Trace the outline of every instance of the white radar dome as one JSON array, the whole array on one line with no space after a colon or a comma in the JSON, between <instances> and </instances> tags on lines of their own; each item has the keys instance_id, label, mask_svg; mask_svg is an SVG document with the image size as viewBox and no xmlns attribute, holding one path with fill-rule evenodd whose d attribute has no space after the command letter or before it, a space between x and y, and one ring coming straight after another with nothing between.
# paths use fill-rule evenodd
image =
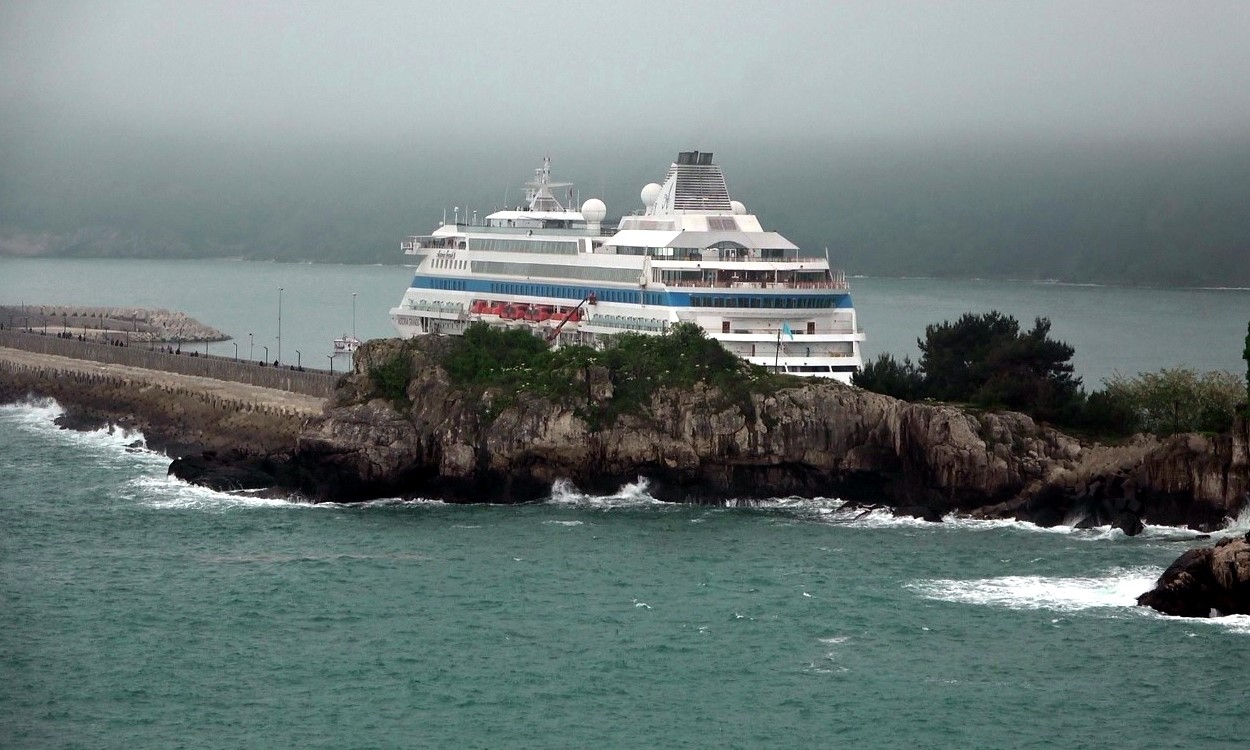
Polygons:
<instances>
[{"instance_id":1,"label":"white radar dome","mask_svg":"<svg viewBox=\"0 0 1250 750\"><path fill-rule=\"evenodd\" d=\"M600 222L606 217L607 211L606 206L603 201L596 198L591 198L584 202L581 207L581 212L585 220L589 222Z\"/></svg>"},{"instance_id":2,"label":"white radar dome","mask_svg":"<svg viewBox=\"0 0 1250 750\"><path fill-rule=\"evenodd\" d=\"M732 200L731 205L732 213L735 215L744 215L747 213L745 205L741 202L736 200Z\"/></svg>"},{"instance_id":3,"label":"white radar dome","mask_svg":"<svg viewBox=\"0 0 1250 750\"><path fill-rule=\"evenodd\" d=\"M649 183L641 190L641 199L644 205L649 208L654 205L662 190L661 185L654 183Z\"/></svg>"}]
</instances>

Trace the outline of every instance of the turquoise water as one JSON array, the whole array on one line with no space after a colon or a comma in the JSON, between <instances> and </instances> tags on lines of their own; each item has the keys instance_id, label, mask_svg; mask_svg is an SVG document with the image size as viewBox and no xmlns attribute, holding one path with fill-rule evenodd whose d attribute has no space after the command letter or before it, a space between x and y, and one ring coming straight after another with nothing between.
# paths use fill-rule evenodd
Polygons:
<instances>
[{"instance_id":1,"label":"turquoise water","mask_svg":"<svg viewBox=\"0 0 1250 750\"><path fill-rule=\"evenodd\" d=\"M674 507L653 502L643 482L599 498L559 485L546 503L520 507L377 503L358 508L222 495L169 480L164 456L128 447L142 436L58 431L53 404L0 406L0 748L469 747L1225 748L1241 741L1246 690L1241 670L1250 659L1250 619L1172 620L1131 606L1168 563L1198 540L1192 532L1157 527L1132 540L1110 530L1040 530L1026 524L951 521L940 526L844 511L836 500L776 500L747 508ZM283 287L283 361L327 365L331 339L352 329L352 292L357 293L356 331L363 338L392 335L386 315L410 279L403 267L316 266L226 261L0 260L0 302L159 306L184 310L236 338L210 347L217 354L277 351L278 287ZM991 309L1052 319L1056 336L1076 346L1075 365L1091 386L1110 375L1179 366L1240 371L1250 291L1112 289L1009 282L855 279L853 295L870 340L865 352L911 353L926 324Z\"/></svg>"},{"instance_id":2,"label":"turquoise water","mask_svg":"<svg viewBox=\"0 0 1250 750\"><path fill-rule=\"evenodd\" d=\"M642 482L601 498L559 485L546 503L519 507L376 503L364 507L318 506L218 494L166 478L164 457L130 447L140 436L58 431L53 404L0 406L0 748L467 747L1228 748L1243 740L1250 618L1196 621L1165 618L1131 604L1180 551L1200 542L1191 531L1157 528L1131 539L1109 530L1040 530L1025 524L954 521L938 525L842 511L836 501L779 499L749 508L677 507L653 502Z\"/></svg>"},{"instance_id":3,"label":"turquoise water","mask_svg":"<svg viewBox=\"0 0 1250 750\"><path fill-rule=\"evenodd\" d=\"M163 307L182 310L234 337L234 341L210 345L209 353L234 356L262 359L268 346L270 360L277 357L278 289L282 288L282 360L307 366L328 367L332 339L353 330L352 293L356 293L355 329L360 339L394 336L388 316L412 278L406 267L293 264L215 260L186 261L0 258L0 304L77 304ZM1172 367L1245 372L1242 354L1250 312L1250 290L1158 290L978 280L890 279L852 278L852 295L868 340L864 350L868 359L881 352L918 357L916 342L928 324L957 319L962 314L996 309L1016 316L1026 328L1039 316L1052 319L1052 336L1075 346L1074 365L1088 387L1097 388L1117 371L1126 375Z\"/></svg>"}]
</instances>

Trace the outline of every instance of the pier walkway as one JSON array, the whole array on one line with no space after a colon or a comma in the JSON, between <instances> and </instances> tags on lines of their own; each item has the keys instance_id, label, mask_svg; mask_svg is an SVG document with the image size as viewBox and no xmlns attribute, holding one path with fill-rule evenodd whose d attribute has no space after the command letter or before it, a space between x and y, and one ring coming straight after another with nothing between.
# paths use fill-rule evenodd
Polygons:
<instances>
[{"instance_id":1,"label":"pier walkway","mask_svg":"<svg viewBox=\"0 0 1250 750\"><path fill-rule=\"evenodd\" d=\"M0 330L0 346L4 358L10 361L23 361L30 367L33 360L18 357L19 351L57 358L56 368L92 368L92 362L110 366L109 371L118 372L117 367L145 371L131 375L151 379L157 371L171 377L178 376L195 378L197 388L209 389L222 388L221 381L254 387L257 391L287 391L293 396L301 395L317 402L319 411L322 400L332 394L339 376L320 370L299 370L188 352L174 353L158 348L148 348L140 345L120 346L28 331ZM96 366L93 372L102 372L103 368Z\"/></svg>"}]
</instances>

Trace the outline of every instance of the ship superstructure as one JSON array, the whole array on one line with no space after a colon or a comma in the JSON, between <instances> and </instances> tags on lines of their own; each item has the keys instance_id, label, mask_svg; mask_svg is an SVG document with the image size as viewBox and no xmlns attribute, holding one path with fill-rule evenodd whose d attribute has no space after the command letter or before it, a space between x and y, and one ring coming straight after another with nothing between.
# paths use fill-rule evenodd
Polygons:
<instances>
[{"instance_id":1,"label":"ship superstructure","mask_svg":"<svg viewBox=\"0 0 1250 750\"><path fill-rule=\"evenodd\" d=\"M430 235L407 237L401 246L405 253L422 256L409 289L390 315L401 335L459 334L473 322L531 329L556 345L579 344L601 347L622 331L660 334L677 322L693 322L739 357L778 372L846 380L862 366L860 329L844 273L831 269L827 258L805 255L780 233L764 230L756 216L730 197L723 174L708 152L681 152L662 183L642 188L643 211L622 217L614 228L603 228L607 207L595 197L574 208L571 189L564 204L554 190L570 185L551 181L550 162L546 159L527 188L525 205L462 222L457 209L452 224L445 221Z\"/></svg>"}]
</instances>

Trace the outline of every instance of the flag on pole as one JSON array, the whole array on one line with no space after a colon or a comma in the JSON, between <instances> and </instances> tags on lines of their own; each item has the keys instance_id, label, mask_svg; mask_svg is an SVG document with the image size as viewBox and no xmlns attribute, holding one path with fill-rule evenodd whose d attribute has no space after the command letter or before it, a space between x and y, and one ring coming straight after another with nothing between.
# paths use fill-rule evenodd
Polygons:
<instances>
[{"instance_id":1,"label":"flag on pole","mask_svg":"<svg viewBox=\"0 0 1250 750\"><path fill-rule=\"evenodd\" d=\"M793 340L794 334L787 322L782 322L782 332Z\"/></svg>"}]
</instances>

